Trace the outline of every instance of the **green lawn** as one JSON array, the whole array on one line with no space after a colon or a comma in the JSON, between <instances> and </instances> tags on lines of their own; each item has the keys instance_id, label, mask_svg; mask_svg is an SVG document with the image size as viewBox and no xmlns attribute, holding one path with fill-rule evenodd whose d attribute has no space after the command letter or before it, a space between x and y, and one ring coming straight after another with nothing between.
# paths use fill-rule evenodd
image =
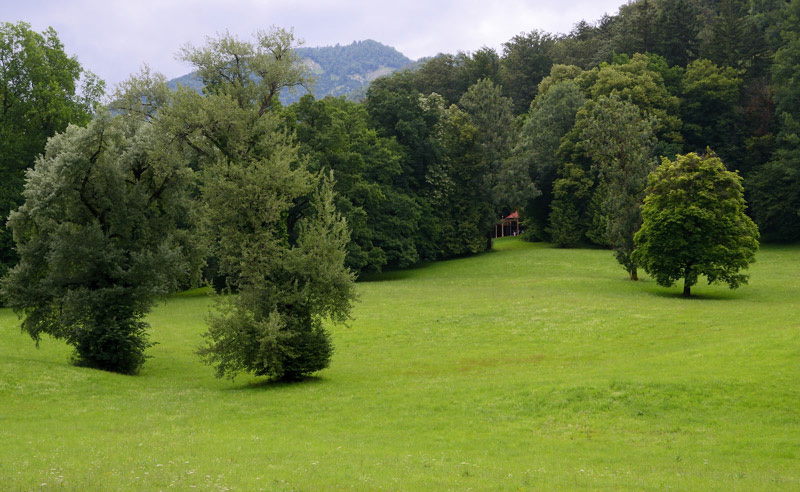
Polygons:
<instances>
[{"instance_id":1,"label":"green lawn","mask_svg":"<svg viewBox=\"0 0 800 492\"><path fill-rule=\"evenodd\" d=\"M680 298L680 286L665 290L649 279L631 283L607 250L561 250L506 238L491 253L378 276L357 284L360 297L350 327L332 327L336 351L331 368L300 384L268 384L248 376L220 381L195 356L211 299L201 292L185 293L158 307L149 318L155 345L141 375L129 377L69 366L69 348L48 338L36 349L9 310L0 310L0 490L240 490L299 491L592 490L779 491L800 490L800 247L764 247L751 269L751 284L734 291L721 286L697 286L695 299Z\"/></svg>"}]
</instances>

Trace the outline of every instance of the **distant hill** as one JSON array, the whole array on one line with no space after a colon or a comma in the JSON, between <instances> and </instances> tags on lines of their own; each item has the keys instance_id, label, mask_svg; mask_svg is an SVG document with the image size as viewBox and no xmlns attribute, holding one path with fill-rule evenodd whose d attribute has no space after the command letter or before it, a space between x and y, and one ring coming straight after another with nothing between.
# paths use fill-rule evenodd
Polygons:
<instances>
[{"instance_id":1,"label":"distant hill","mask_svg":"<svg viewBox=\"0 0 800 492\"><path fill-rule=\"evenodd\" d=\"M369 83L379 77L387 75L412 65L414 62L395 49L373 40L356 41L346 46L341 45L309 48L299 48L297 52L302 61L309 69L314 80L311 91L318 99L327 96L345 96L356 99L363 96ZM201 90L203 85L193 72L171 80L167 84L174 89L179 84ZM297 101L306 92L302 89L282 92L280 98L282 103L287 105Z\"/></svg>"}]
</instances>

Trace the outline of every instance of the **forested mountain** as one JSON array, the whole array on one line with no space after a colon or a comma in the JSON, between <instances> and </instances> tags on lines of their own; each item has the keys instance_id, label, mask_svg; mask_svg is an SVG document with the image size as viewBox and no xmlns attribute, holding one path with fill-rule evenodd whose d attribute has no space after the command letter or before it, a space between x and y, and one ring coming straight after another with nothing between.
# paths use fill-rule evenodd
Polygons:
<instances>
[{"instance_id":1,"label":"forested mountain","mask_svg":"<svg viewBox=\"0 0 800 492\"><path fill-rule=\"evenodd\" d=\"M311 73L312 81L308 88L311 94L319 98L327 96L345 96L357 99L362 97L369 83L379 77L389 75L398 70L408 67L414 62L395 49L373 40L355 41L349 45L341 45L322 47L303 47L296 50L298 56ZM194 72L169 81L170 88L174 88L179 84L200 90L203 84ZM283 104L290 104L298 101L307 91L301 87L296 89L282 91L280 99Z\"/></svg>"}]
</instances>

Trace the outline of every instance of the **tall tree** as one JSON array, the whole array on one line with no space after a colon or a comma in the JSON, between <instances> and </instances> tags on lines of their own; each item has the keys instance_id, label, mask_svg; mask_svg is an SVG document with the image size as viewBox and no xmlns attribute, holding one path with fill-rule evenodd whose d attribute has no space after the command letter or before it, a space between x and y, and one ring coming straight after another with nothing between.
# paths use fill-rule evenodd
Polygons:
<instances>
[{"instance_id":1,"label":"tall tree","mask_svg":"<svg viewBox=\"0 0 800 492\"><path fill-rule=\"evenodd\" d=\"M739 101L741 81L736 70L729 67L719 67L710 61L705 59L692 62L687 68L683 78L681 98L681 115L686 148L691 151L699 152L708 146L721 155L726 163L736 170L741 146L737 126L737 110Z\"/></svg>"},{"instance_id":2,"label":"tall tree","mask_svg":"<svg viewBox=\"0 0 800 492\"><path fill-rule=\"evenodd\" d=\"M794 241L800 238L800 0L793 0L787 9L782 34L784 45L776 52L772 75L776 110L778 122L777 144L771 161L761 168L755 171L750 182L752 186L752 206L754 216L765 237L771 240Z\"/></svg>"},{"instance_id":3,"label":"tall tree","mask_svg":"<svg viewBox=\"0 0 800 492\"><path fill-rule=\"evenodd\" d=\"M758 28L749 15L749 2L745 0L721 0L717 8L718 13L711 29L711 35L704 48L704 57L709 59L718 65L731 67L740 70L744 70L748 76L752 76L763 71L769 62L770 54L763 32Z\"/></svg>"},{"instance_id":4,"label":"tall tree","mask_svg":"<svg viewBox=\"0 0 800 492\"><path fill-rule=\"evenodd\" d=\"M619 12L620 22L615 26L617 30L615 42L618 52L632 55L636 53L645 53L652 52L656 46L659 35L658 12L655 1L649 0L637 0L621 6Z\"/></svg>"},{"instance_id":5,"label":"tall tree","mask_svg":"<svg viewBox=\"0 0 800 492\"><path fill-rule=\"evenodd\" d=\"M678 151L683 138L680 133L681 123L679 115L679 99L669 91L662 76L652 68L650 58L640 53L629 59L623 58L613 65L604 65L584 75L587 80L594 80L588 91L592 99L615 94L621 99L631 102L658 121L656 135L659 141L655 152L659 155L671 155Z\"/></svg>"},{"instance_id":6,"label":"tall tree","mask_svg":"<svg viewBox=\"0 0 800 492\"><path fill-rule=\"evenodd\" d=\"M434 94L425 99L426 106L441 113L437 130L442 148L442 158L428 169L429 192L426 197L436 221L437 243L440 257L448 257L485 251L491 245L487 238L495 223L492 190L489 185L491 169L490 163L486 160L480 131L470 116L454 105L445 109L444 100L439 96Z\"/></svg>"},{"instance_id":7,"label":"tall tree","mask_svg":"<svg viewBox=\"0 0 800 492\"><path fill-rule=\"evenodd\" d=\"M413 88L408 88L404 83L404 77L387 77L375 81L368 90L365 105L372 123L377 129L379 136L395 138L404 150L405 155L402 164L402 173L394 181L397 188L410 195L424 188L426 169L438 159L438 146L432 130L437 123L438 114L425 111L420 102L422 95Z\"/></svg>"},{"instance_id":8,"label":"tall tree","mask_svg":"<svg viewBox=\"0 0 800 492\"><path fill-rule=\"evenodd\" d=\"M30 25L22 22L14 24L5 22L0 24L0 276L17 261L10 231L5 228L9 212L21 204L25 170L33 166L36 156L43 152L48 138L65 130L69 123L86 124L89 120L94 106L103 94L103 83L82 68L77 59L66 54L56 32L51 27L40 34L32 30Z\"/></svg>"},{"instance_id":9,"label":"tall tree","mask_svg":"<svg viewBox=\"0 0 800 492\"><path fill-rule=\"evenodd\" d=\"M518 209L530 198L538 194L532 182L526 165L510 159L513 144L517 139L517 130L511 100L502 96L502 89L488 79L482 79L470 87L460 100L460 105L469 116L478 131L477 136L482 159L487 168L485 185L491 197L491 204L497 214Z\"/></svg>"},{"instance_id":10,"label":"tall tree","mask_svg":"<svg viewBox=\"0 0 800 492\"><path fill-rule=\"evenodd\" d=\"M699 51L699 35L702 23L700 10L696 2L692 0L661 0L658 18L659 31L658 29L657 47L654 51L664 57L670 65L675 65L684 67L691 61L697 58Z\"/></svg>"},{"instance_id":11,"label":"tall tree","mask_svg":"<svg viewBox=\"0 0 800 492\"><path fill-rule=\"evenodd\" d=\"M498 53L492 48L487 47L483 47L471 54L465 63L465 69L470 86L481 79L488 79L497 85L501 84L501 59Z\"/></svg>"},{"instance_id":12,"label":"tall tree","mask_svg":"<svg viewBox=\"0 0 800 492\"><path fill-rule=\"evenodd\" d=\"M581 128L581 148L590 157L600 179L606 186L603 209L608 222L606 236L614 250L618 261L630 275L631 280L638 280L637 263L632 254L634 250L634 235L642 223L641 208L648 174L656 167L653 155L655 143L654 131L657 121L646 116L633 104L613 95L608 97L602 96L595 101L589 102L579 115L576 127Z\"/></svg>"},{"instance_id":13,"label":"tall tree","mask_svg":"<svg viewBox=\"0 0 800 492\"><path fill-rule=\"evenodd\" d=\"M414 89L422 94L436 93L442 96L448 105L456 103L461 96L473 82L468 74L466 65L468 58L465 54L459 53L458 55L446 54L440 54L428 60L416 71L404 76L409 78Z\"/></svg>"},{"instance_id":14,"label":"tall tree","mask_svg":"<svg viewBox=\"0 0 800 492\"><path fill-rule=\"evenodd\" d=\"M557 37L539 30L517 35L503 45L503 56L501 66L502 85L506 93L513 101L515 114L520 114L526 111L536 95L538 84L543 78L549 74L553 61L551 50L556 43Z\"/></svg>"},{"instance_id":15,"label":"tall tree","mask_svg":"<svg viewBox=\"0 0 800 492\"><path fill-rule=\"evenodd\" d=\"M280 130L282 123L275 110L280 89L301 84L308 80L296 58L293 33L277 29L257 33L255 42L242 41L227 34L210 40L201 48L185 46L181 58L195 65L206 86L206 97L185 90L161 117L171 132L195 152L203 170L202 196L207 208L203 222L212 253L217 257L223 274L240 295L223 299L216 314L211 316L205 346L199 352L205 362L216 366L216 375L232 377L243 371L271 378L295 378L327 367L332 351L331 339L321 320L345 321L353 296L352 275L344 265L348 233L345 222L334 208L333 181L324 174L313 175L306 169L290 136Z\"/></svg>"},{"instance_id":16,"label":"tall tree","mask_svg":"<svg viewBox=\"0 0 800 492\"><path fill-rule=\"evenodd\" d=\"M599 27L590 23L585 20L581 20L575 24L569 34L559 39L553 48L552 53L554 64L573 65L585 69L591 69L606 58L610 52L610 42L604 31Z\"/></svg>"},{"instance_id":17,"label":"tall tree","mask_svg":"<svg viewBox=\"0 0 800 492\"><path fill-rule=\"evenodd\" d=\"M394 140L380 136L367 125L368 116L364 106L343 100L330 98L314 101L311 96L305 96L297 103L286 109L286 116L290 128L296 135L301 156L308 156L307 168L313 172L334 172L337 210L346 218L351 231L351 238L347 248L347 266L356 272L379 271L384 265L407 266L416 261L416 251L412 238L419 217L410 212L414 210L413 201L393 188L393 180L401 174L402 151Z\"/></svg>"}]
</instances>

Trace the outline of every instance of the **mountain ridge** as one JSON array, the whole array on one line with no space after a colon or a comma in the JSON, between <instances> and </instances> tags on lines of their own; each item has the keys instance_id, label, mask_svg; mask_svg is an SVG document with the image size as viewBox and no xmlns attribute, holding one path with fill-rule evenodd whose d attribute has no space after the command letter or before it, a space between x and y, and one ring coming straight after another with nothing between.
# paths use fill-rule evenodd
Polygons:
<instances>
[{"instance_id":1,"label":"mountain ridge","mask_svg":"<svg viewBox=\"0 0 800 492\"><path fill-rule=\"evenodd\" d=\"M308 90L317 98L344 96L353 99L362 97L370 83L375 79L412 66L415 62L392 47L371 39L352 42L348 45L337 44L333 46L311 47L301 47L296 50L301 62L309 68L313 81ZM176 89L178 84L201 91L203 86L196 73L192 72L168 81L168 87ZM286 105L295 102L307 92L302 89L282 91L280 98L281 102Z\"/></svg>"}]
</instances>

